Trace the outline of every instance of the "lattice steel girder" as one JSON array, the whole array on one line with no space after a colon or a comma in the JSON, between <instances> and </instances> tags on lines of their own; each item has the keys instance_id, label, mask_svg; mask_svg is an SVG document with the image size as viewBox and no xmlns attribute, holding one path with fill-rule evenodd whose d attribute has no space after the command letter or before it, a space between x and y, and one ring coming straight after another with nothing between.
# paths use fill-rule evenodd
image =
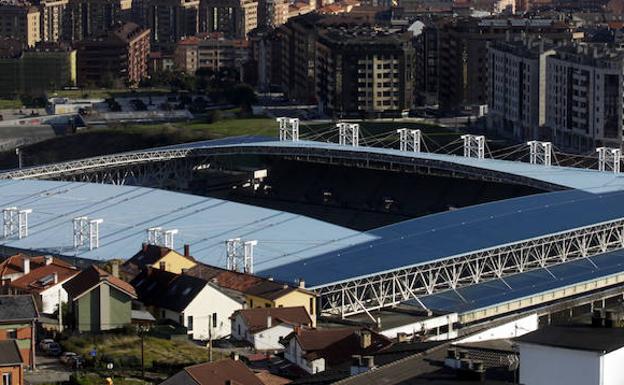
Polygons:
<instances>
[{"instance_id":1,"label":"lattice steel girder","mask_svg":"<svg viewBox=\"0 0 624 385\"><path fill-rule=\"evenodd\" d=\"M345 316L366 312L397 304L404 301L446 290L458 288L490 280L503 278L509 275L551 266L583 258L587 258L602 253L624 248L624 218L603 223L487 249L451 257L416 266L407 267L366 277L324 286L312 287L320 295L320 309L322 314Z\"/></svg>"}]
</instances>

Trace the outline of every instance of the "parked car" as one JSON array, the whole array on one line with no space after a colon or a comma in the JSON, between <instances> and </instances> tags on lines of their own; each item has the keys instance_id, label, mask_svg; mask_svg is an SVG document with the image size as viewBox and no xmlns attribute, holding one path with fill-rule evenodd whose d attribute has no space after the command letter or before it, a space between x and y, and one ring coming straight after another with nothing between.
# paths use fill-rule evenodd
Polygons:
<instances>
[{"instance_id":1,"label":"parked car","mask_svg":"<svg viewBox=\"0 0 624 385\"><path fill-rule=\"evenodd\" d=\"M78 354L73 352L63 352L60 356L60 361L64 364L66 365L70 365L75 357L79 355Z\"/></svg>"},{"instance_id":2,"label":"parked car","mask_svg":"<svg viewBox=\"0 0 624 385\"><path fill-rule=\"evenodd\" d=\"M56 357L57 356L61 355L62 351L62 350L59 344L55 342L54 342L47 344L47 349L44 351L48 354L47 355Z\"/></svg>"},{"instance_id":3,"label":"parked car","mask_svg":"<svg viewBox=\"0 0 624 385\"><path fill-rule=\"evenodd\" d=\"M46 352L48 348L49 344L55 343L56 342L52 339L43 339L43 340L39 342L39 349L44 352Z\"/></svg>"}]
</instances>

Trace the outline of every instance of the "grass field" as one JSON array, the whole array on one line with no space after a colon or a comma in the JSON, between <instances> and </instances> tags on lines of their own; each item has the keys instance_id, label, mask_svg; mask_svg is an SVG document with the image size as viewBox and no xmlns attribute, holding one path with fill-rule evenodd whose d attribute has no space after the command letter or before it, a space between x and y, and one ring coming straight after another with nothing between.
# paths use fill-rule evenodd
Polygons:
<instances>
[{"instance_id":1,"label":"grass field","mask_svg":"<svg viewBox=\"0 0 624 385\"><path fill-rule=\"evenodd\" d=\"M133 90L125 88L123 89L89 89L67 90L59 90L51 92L47 95L50 97L59 96L57 97L80 98L108 98L112 96L119 96L135 94L159 94L168 93L170 89L164 88L142 88L139 90Z\"/></svg>"},{"instance_id":2,"label":"grass field","mask_svg":"<svg viewBox=\"0 0 624 385\"><path fill-rule=\"evenodd\" d=\"M0 99L0 109L17 109L22 107L23 103L18 99Z\"/></svg>"}]
</instances>

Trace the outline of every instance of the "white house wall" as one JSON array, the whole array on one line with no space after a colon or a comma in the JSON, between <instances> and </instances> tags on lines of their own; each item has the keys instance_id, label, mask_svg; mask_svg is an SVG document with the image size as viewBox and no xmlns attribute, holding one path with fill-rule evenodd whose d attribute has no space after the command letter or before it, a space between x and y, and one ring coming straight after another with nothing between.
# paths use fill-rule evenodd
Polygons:
<instances>
[{"instance_id":1,"label":"white house wall","mask_svg":"<svg viewBox=\"0 0 624 385\"><path fill-rule=\"evenodd\" d=\"M624 347L607 354L602 357L603 361L603 381L602 385L619 385L624 384L624 371L622 367L624 362Z\"/></svg>"},{"instance_id":2,"label":"white house wall","mask_svg":"<svg viewBox=\"0 0 624 385\"><path fill-rule=\"evenodd\" d=\"M537 314L531 314L531 315L488 329L457 341L457 343L464 343L494 340L498 339L515 338L533 331L537 330L538 326L538 318Z\"/></svg>"},{"instance_id":3,"label":"white house wall","mask_svg":"<svg viewBox=\"0 0 624 385\"><path fill-rule=\"evenodd\" d=\"M209 285L206 285L184 310L184 326L188 327L188 316L193 316L193 330L189 332L194 340L207 340L209 336L208 330L209 322L212 323L212 314L217 312L217 321L216 325L212 325L212 338L217 339L229 336L231 332L231 321L229 317L237 310L242 309L242 304Z\"/></svg>"},{"instance_id":4,"label":"white house wall","mask_svg":"<svg viewBox=\"0 0 624 385\"><path fill-rule=\"evenodd\" d=\"M252 342L256 350L283 350L284 346L278 341L289 334L293 331L293 327L288 325L280 324L273 327L256 333L252 335Z\"/></svg>"},{"instance_id":5,"label":"white house wall","mask_svg":"<svg viewBox=\"0 0 624 385\"><path fill-rule=\"evenodd\" d=\"M519 343L520 351L520 383L526 385L603 385L600 381L601 363L600 355L596 352L592 352L558 348L524 343Z\"/></svg>"},{"instance_id":6,"label":"white house wall","mask_svg":"<svg viewBox=\"0 0 624 385\"><path fill-rule=\"evenodd\" d=\"M52 314L57 310L59 301L59 293L61 303L67 303L68 299L68 295L62 285L65 281L63 281L41 292L40 294L42 301L42 306L41 313Z\"/></svg>"},{"instance_id":7,"label":"white house wall","mask_svg":"<svg viewBox=\"0 0 624 385\"><path fill-rule=\"evenodd\" d=\"M289 344L287 348L284 352L284 358L290 362L295 364L307 372L311 374L317 373L321 372L325 370L325 360L322 358L309 362L302 357L307 352L300 350L302 349L294 337L289 340Z\"/></svg>"}]
</instances>

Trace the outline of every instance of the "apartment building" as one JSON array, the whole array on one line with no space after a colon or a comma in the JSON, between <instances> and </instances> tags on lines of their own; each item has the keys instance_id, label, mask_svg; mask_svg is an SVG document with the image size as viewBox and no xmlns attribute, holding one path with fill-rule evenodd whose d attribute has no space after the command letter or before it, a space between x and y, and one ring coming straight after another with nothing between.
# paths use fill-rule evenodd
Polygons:
<instances>
[{"instance_id":1,"label":"apartment building","mask_svg":"<svg viewBox=\"0 0 624 385\"><path fill-rule=\"evenodd\" d=\"M114 25L125 22L130 21L133 4L132 0L70 0L66 12L64 23L64 39L68 41L77 41L106 34Z\"/></svg>"},{"instance_id":2,"label":"apartment building","mask_svg":"<svg viewBox=\"0 0 624 385\"><path fill-rule=\"evenodd\" d=\"M582 33L575 32L573 25L566 22L553 19L530 19L508 18L479 19L473 18L449 18L438 22L436 32L438 40L438 100L441 108L445 110L455 110L474 105L486 105L488 97L488 46L491 42L505 40L508 36L514 39L519 38L524 35L528 38L532 36L537 37L548 43L556 44L573 41L582 37ZM430 33L429 29L422 33Z\"/></svg>"},{"instance_id":3,"label":"apartment building","mask_svg":"<svg viewBox=\"0 0 624 385\"><path fill-rule=\"evenodd\" d=\"M202 0L200 7L200 17L201 31L211 33L217 32L222 33L226 38L245 39L249 33L258 26L258 11L259 5L258 0Z\"/></svg>"},{"instance_id":4,"label":"apartment building","mask_svg":"<svg viewBox=\"0 0 624 385\"><path fill-rule=\"evenodd\" d=\"M41 40L40 31L40 13L39 9L31 5L28 1L22 0L0 0L0 37L18 39L24 44L30 47L34 46L37 42Z\"/></svg>"},{"instance_id":5,"label":"apartment building","mask_svg":"<svg viewBox=\"0 0 624 385\"><path fill-rule=\"evenodd\" d=\"M108 34L101 37L91 38L81 41L77 45L78 85L103 85L110 81L121 79L128 84L135 85L148 75L148 59L150 51L150 30L142 28L133 23L126 23L111 30Z\"/></svg>"},{"instance_id":6,"label":"apartment building","mask_svg":"<svg viewBox=\"0 0 624 385\"><path fill-rule=\"evenodd\" d=\"M581 152L593 151L597 147L604 146L620 148L622 144L623 115L624 103L623 99L624 65L624 51L600 45L577 44L556 49L555 53L547 58L546 123L551 130L554 144L562 150Z\"/></svg>"},{"instance_id":7,"label":"apartment building","mask_svg":"<svg viewBox=\"0 0 624 385\"><path fill-rule=\"evenodd\" d=\"M193 73L198 69L202 68L214 71L224 68L235 68L242 74L243 67L249 60L249 41L240 39L225 39L221 33L213 33L184 39L177 44L174 59L176 67L188 73Z\"/></svg>"},{"instance_id":8,"label":"apartment building","mask_svg":"<svg viewBox=\"0 0 624 385\"><path fill-rule=\"evenodd\" d=\"M489 70L488 103L488 112L487 121L489 130L496 131L499 135L519 141L537 140L546 136L542 131L546 118L546 58L554 53L553 47L545 46L543 41L531 40L518 40L516 41L500 41L492 43L489 49L488 66Z\"/></svg>"},{"instance_id":9,"label":"apartment building","mask_svg":"<svg viewBox=\"0 0 624 385\"><path fill-rule=\"evenodd\" d=\"M289 14L289 0L259 0L258 9L257 24L258 26L275 27L282 25L288 20Z\"/></svg>"},{"instance_id":10,"label":"apartment building","mask_svg":"<svg viewBox=\"0 0 624 385\"><path fill-rule=\"evenodd\" d=\"M184 37L196 35L199 31L199 0L146 0L144 13L146 18L146 24L151 31L151 40L153 45L160 46L172 46L178 41Z\"/></svg>"},{"instance_id":11,"label":"apartment building","mask_svg":"<svg viewBox=\"0 0 624 385\"><path fill-rule=\"evenodd\" d=\"M365 117L400 116L402 112L410 110L413 100L414 64L414 49L411 43L411 33L387 28L367 25L362 25L346 29L338 26L332 26L321 29L318 33L318 39L316 47L316 96L322 109L329 114L336 116L360 116Z\"/></svg>"},{"instance_id":12,"label":"apartment building","mask_svg":"<svg viewBox=\"0 0 624 385\"><path fill-rule=\"evenodd\" d=\"M67 9L69 4L69 0L42 0L39 5L40 9L40 30L41 40L45 42L58 42L63 39L63 32L65 28L65 24L67 21Z\"/></svg>"}]
</instances>

